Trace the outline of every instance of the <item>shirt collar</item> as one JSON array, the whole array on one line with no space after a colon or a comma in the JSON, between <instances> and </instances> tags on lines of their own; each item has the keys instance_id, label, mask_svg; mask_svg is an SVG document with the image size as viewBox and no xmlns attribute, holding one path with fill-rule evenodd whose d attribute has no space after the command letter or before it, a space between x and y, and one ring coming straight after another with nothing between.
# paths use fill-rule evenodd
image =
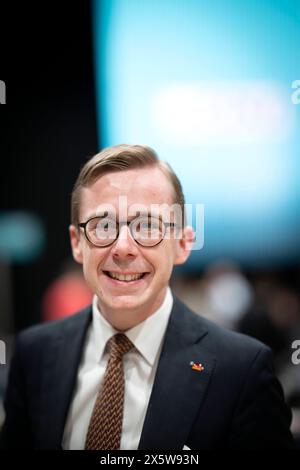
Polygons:
<instances>
[{"instance_id":1,"label":"shirt collar","mask_svg":"<svg viewBox=\"0 0 300 470\"><path fill-rule=\"evenodd\" d=\"M163 340L173 305L173 297L171 289L168 285L166 293L163 303L157 310L144 321L132 328L126 331L126 335L132 342L136 348L151 366L153 366ZM103 316L97 304L97 296L95 295L93 299L93 317L92 326L94 335L94 350L97 351L97 356L101 358L104 352L105 346L109 339L118 332Z\"/></svg>"}]
</instances>

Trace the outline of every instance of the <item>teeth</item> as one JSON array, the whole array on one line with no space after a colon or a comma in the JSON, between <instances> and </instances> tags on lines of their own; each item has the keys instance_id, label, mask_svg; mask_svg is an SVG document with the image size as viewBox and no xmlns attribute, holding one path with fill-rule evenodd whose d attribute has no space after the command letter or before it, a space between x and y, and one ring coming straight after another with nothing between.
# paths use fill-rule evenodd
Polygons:
<instances>
[{"instance_id":1,"label":"teeth","mask_svg":"<svg viewBox=\"0 0 300 470\"><path fill-rule=\"evenodd\" d=\"M143 273L132 275L124 275L111 272L109 272L109 274L112 278L123 281L129 281L136 280L142 277L143 275Z\"/></svg>"}]
</instances>

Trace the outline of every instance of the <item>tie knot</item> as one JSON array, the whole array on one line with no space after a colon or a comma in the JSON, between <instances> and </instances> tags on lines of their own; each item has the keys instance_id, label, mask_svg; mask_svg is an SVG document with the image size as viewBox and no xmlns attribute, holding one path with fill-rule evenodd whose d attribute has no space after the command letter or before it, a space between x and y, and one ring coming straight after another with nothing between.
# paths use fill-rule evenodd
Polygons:
<instances>
[{"instance_id":1,"label":"tie knot","mask_svg":"<svg viewBox=\"0 0 300 470\"><path fill-rule=\"evenodd\" d=\"M126 335L121 333L119 333L110 338L110 339L107 343L107 347L110 354L110 356L112 356L118 359L122 359L123 355L127 353L127 352L135 346L133 344Z\"/></svg>"}]
</instances>

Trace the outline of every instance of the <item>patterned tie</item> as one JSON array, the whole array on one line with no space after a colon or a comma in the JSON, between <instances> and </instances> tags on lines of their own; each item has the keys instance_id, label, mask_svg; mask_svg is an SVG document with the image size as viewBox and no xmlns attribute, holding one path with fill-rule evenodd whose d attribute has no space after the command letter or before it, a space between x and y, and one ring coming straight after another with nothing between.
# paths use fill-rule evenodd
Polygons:
<instances>
[{"instance_id":1,"label":"patterned tie","mask_svg":"<svg viewBox=\"0 0 300 470\"><path fill-rule=\"evenodd\" d=\"M116 450L120 449L120 445L123 417L124 395L125 383L122 359L124 354L134 347L131 341L124 334L118 333L111 338L107 343L108 350L110 354L104 377L102 388L99 390L88 429L85 446L86 450Z\"/></svg>"}]
</instances>

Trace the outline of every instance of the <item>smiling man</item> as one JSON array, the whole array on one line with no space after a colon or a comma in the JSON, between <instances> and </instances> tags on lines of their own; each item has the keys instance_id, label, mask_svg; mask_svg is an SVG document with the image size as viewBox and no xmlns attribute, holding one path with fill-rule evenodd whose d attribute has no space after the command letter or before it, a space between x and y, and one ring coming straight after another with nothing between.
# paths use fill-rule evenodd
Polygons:
<instances>
[{"instance_id":1,"label":"smiling man","mask_svg":"<svg viewBox=\"0 0 300 470\"><path fill-rule=\"evenodd\" d=\"M90 287L97 297L100 310L105 319L115 328L122 331L127 330L144 321L162 305L174 264L184 263L190 252L193 235L192 227L184 227L182 239L173 237L170 226L165 226L154 209L160 206L171 209L163 212L170 221L173 203L182 204L182 197L172 185L171 179L167 175L167 169L163 172L159 166L139 167L138 153L143 151L138 147L132 147L132 168L107 173L106 165L112 165L107 157L102 164L102 170L98 162L99 156L90 162L90 172L87 172L88 183L78 181L72 201L78 197L80 203L74 204L73 223L70 229L72 247L75 260L83 265L85 277ZM146 227L145 241L134 240L127 225L123 225L116 240L117 220L121 218L119 212L123 212L124 218L134 222L133 228L137 234ZM163 239L155 235L153 244L150 237L151 224L153 232L156 228L160 235L164 229L167 233ZM96 237L102 227L103 235L111 235L107 242ZM133 209L141 217L137 220L134 216L128 216L127 212ZM126 152L126 147L118 147L114 152ZM88 222L80 224L82 231L78 232L78 220ZM143 150L150 160L151 153L148 149ZM123 155L125 163L129 164L131 159ZM98 171L105 172L100 178ZM106 155L111 155L108 150ZM101 218L96 214L102 214Z\"/></svg>"},{"instance_id":2,"label":"smiling man","mask_svg":"<svg viewBox=\"0 0 300 470\"><path fill-rule=\"evenodd\" d=\"M94 293L93 305L65 320L31 328L18 336L5 401L6 418L0 444L5 448L68 449L145 449L247 449L292 448L293 442L289 429L292 415L284 401L282 389L273 372L271 350L254 339L221 328L189 310L171 291L169 283L174 265L183 264L191 252L194 236L193 228L186 225L184 198L179 180L169 165L159 160L152 148L136 145L121 145L105 149L87 162L82 168L72 193L72 220L70 236L74 259L82 265L86 282Z\"/></svg>"}]
</instances>

